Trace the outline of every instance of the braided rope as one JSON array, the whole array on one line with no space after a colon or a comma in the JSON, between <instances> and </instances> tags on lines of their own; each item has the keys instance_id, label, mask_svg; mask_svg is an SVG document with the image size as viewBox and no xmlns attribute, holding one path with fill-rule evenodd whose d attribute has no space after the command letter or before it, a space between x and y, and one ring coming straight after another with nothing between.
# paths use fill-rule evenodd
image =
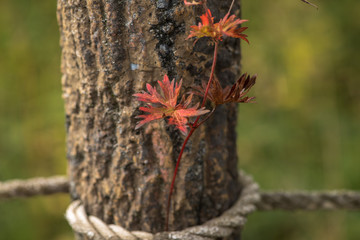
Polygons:
<instances>
[{"instance_id":1,"label":"braided rope","mask_svg":"<svg viewBox=\"0 0 360 240\"><path fill-rule=\"evenodd\" d=\"M350 191L346 191L310 192L301 191L297 192L261 192L261 199L256 205L258 210L272 210L276 209L289 210L333 210L337 209L356 210L360 210L360 192Z\"/></svg>"},{"instance_id":2,"label":"braided rope","mask_svg":"<svg viewBox=\"0 0 360 240\"><path fill-rule=\"evenodd\" d=\"M12 180L4 182L0 182L0 199L7 199L19 197L30 197L38 195L47 195L57 193L67 193L69 190L69 185L68 178L64 176L52 176L54 177L44 178L42 177L25 180Z\"/></svg>"},{"instance_id":3,"label":"braided rope","mask_svg":"<svg viewBox=\"0 0 360 240\"><path fill-rule=\"evenodd\" d=\"M337 209L358 210L360 209L360 191L345 191L315 191L311 192L307 191L300 191L288 192L284 191L278 192L268 191L260 193L260 201L257 202L256 206L258 210L264 211L280 209L287 210L333 210ZM42 177L23 180L13 180L2 182L0 182L0 199L8 199L22 197L30 197L40 195L47 195L59 193L69 193L69 184L67 176L53 176L46 178Z\"/></svg>"},{"instance_id":4,"label":"braided rope","mask_svg":"<svg viewBox=\"0 0 360 240\"><path fill-rule=\"evenodd\" d=\"M240 228L245 224L247 215L256 210L266 211L279 209L286 210L332 210L337 209L356 210L360 210L360 191L318 191L308 192L304 191L292 192L266 192L258 193L258 185L248 176L240 171L240 181L245 185L242 194L234 206L228 210L221 216L211 220L200 226L191 227L182 231L170 232L166 232L154 234L138 231L134 231L130 232L120 226L114 225L107 225L95 216L87 216L85 210L80 201L75 201L71 203L66 212L66 217L75 231L79 233L84 233L92 239L124 239L128 240L143 239L163 240L168 239L209 240L229 236L235 229ZM0 198L7 199L19 197L29 197L39 195L46 195L69 191L69 183L67 177L63 176L57 176L46 178L36 178L25 180L13 180L4 182L0 182Z\"/></svg>"},{"instance_id":5,"label":"braided rope","mask_svg":"<svg viewBox=\"0 0 360 240\"><path fill-rule=\"evenodd\" d=\"M202 240L222 238L230 236L237 229L243 227L246 221L246 216L250 213L256 210L255 203L259 201L260 198L258 185L254 182L252 178L241 171L239 177L244 186L241 195L235 204L231 208L226 211L219 217L212 219L201 225L187 228L181 231L165 232L155 234L139 231L128 231L120 226L116 225L107 225L100 219L94 216L87 216L84 207L79 200L71 203L67 210L65 215L73 230L79 233L87 235L90 239L115 239L134 240L138 239L149 240L181 239L184 240Z\"/></svg>"}]
</instances>

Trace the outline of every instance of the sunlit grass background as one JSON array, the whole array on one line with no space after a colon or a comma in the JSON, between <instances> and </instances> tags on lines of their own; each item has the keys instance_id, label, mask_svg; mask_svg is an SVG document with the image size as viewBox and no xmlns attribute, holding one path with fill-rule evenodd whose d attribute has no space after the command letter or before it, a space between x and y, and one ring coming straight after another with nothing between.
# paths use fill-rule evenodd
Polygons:
<instances>
[{"instance_id":1,"label":"sunlit grass background","mask_svg":"<svg viewBox=\"0 0 360 240\"><path fill-rule=\"evenodd\" d=\"M243 44L243 70L252 73L258 73L259 79L252 94L257 96L257 103L241 105L238 128L238 151L240 158L239 166L254 176L263 189L360 189L360 84L359 80L360 70L360 0L344 0L312 1L321 7L317 10L297 0L268 1L264 0L243 0L243 18L251 20L246 24L251 45ZM56 1L26 0L3 0L0 6L0 180L62 174L66 173L64 114L61 96L59 35L56 20ZM243 235L245 240L264 239L272 240L347 239L360 239L360 213L340 212L278 212L256 213L250 216ZM62 194L49 197L39 197L23 200L0 201L0 239L21 240L25 239L32 240L52 239L61 240L73 239L73 235L63 216L70 199Z\"/></svg>"}]
</instances>

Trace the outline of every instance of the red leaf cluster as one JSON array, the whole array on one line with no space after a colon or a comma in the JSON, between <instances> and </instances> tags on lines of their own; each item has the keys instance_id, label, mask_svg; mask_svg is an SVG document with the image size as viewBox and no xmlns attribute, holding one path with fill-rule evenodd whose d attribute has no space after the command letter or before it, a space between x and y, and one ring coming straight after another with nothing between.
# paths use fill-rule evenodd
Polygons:
<instances>
[{"instance_id":1,"label":"red leaf cluster","mask_svg":"<svg viewBox=\"0 0 360 240\"><path fill-rule=\"evenodd\" d=\"M196 25L190 26L193 30L190 33L187 39L194 37L198 38L206 37L210 37L214 41L218 42L223 40L223 36L227 36L235 38L239 38L244 40L249 43L248 38L247 40L247 35L242 33L244 31L248 28L237 26L249 20L244 20L238 19L235 15L231 15L227 13L224 18L219 21L218 23L214 23L214 18L213 18L210 10L208 9L206 13L200 16L201 22L200 21L196 27Z\"/></svg>"},{"instance_id":2,"label":"red leaf cluster","mask_svg":"<svg viewBox=\"0 0 360 240\"><path fill-rule=\"evenodd\" d=\"M144 91L141 93L134 94L138 101L142 101L148 104L144 107L141 107L138 109L149 114L139 115L138 114L137 118L142 118L142 120L138 122L135 128L137 129L149 122L158 119L167 118L168 124L176 126L183 134L187 134L187 127L189 123L189 119L188 118L205 114L210 111L203 108L199 108L199 103L190 108L190 105L192 100L193 94L190 94L186 99L184 96L178 104L177 101L180 91L182 83L182 79L179 84L175 83L175 79L170 82L167 75L165 75L163 81L158 81L161 91L161 93L158 93L155 87L153 87L149 84L146 85L148 93Z\"/></svg>"}]
</instances>

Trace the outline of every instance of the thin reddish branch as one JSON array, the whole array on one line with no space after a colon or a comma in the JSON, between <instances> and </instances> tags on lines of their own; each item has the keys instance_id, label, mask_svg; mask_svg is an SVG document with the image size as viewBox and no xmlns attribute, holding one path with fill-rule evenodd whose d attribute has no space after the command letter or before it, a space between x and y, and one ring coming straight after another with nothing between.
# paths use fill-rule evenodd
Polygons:
<instances>
[{"instance_id":1,"label":"thin reddish branch","mask_svg":"<svg viewBox=\"0 0 360 240\"><path fill-rule=\"evenodd\" d=\"M247 35L241 33L248 27L239 27L245 20L237 19L235 15L230 16L230 12L234 4L233 0L227 14L219 22L215 23L209 9L206 4L206 0L192 1L184 0L185 5L203 5L206 14L200 15L201 21L197 26L191 26L192 30L188 38L194 38L210 37L214 45L214 53L210 76L207 83L203 83L203 88L199 90L203 98L200 109L198 102L194 107L189 107L193 94L192 92L186 99L185 94L179 104L177 101L181 84L176 84L174 79L171 83L165 74L163 81L158 82L161 88L161 92L159 94L154 86L147 84L147 92L137 93L133 95L139 100L147 103L145 107L138 108L147 114L136 116L142 119L137 125L136 129L151 121L159 119L167 118L169 124L175 125L182 133L187 134L177 159L175 168L169 191L166 214L166 231L168 230L171 199L180 162L186 146L190 138L196 129L211 117L215 111L216 105L221 104L228 102L248 102L254 98L244 97L244 96L254 83L256 76L250 78L242 77L230 88L222 89L218 80L214 78L215 69L217 61L218 47L220 41L222 41L224 36L242 39L248 43ZM208 96L215 106L210 113L199 122L200 115L210 112L205 107ZM189 123L189 118L196 116L194 123ZM219 95L215 99L213 95ZM187 133L187 127L191 130Z\"/></svg>"},{"instance_id":2,"label":"thin reddish branch","mask_svg":"<svg viewBox=\"0 0 360 240\"><path fill-rule=\"evenodd\" d=\"M203 118L201 122L197 123L197 124L196 128L203 124L205 122L212 116L216 109L216 105L211 111L209 114L208 113L204 119Z\"/></svg>"},{"instance_id":3,"label":"thin reddish branch","mask_svg":"<svg viewBox=\"0 0 360 240\"><path fill-rule=\"evenodd\" d=\"M178 157L177 160L172 180L168 197L167 207L166 218L166 224L165 231L168 231L169 218L170 208L171 199L178 170L182 156L187 143L192 135L196 128L203 123L203 121L199 124L197 124L200 118L200 116L199 115L191 126L191 128L185 140L184 141ZM210 75L206 91L204 95L203 101L201 107L204 107L206 102L207 97L210 86L213 79L216 65L218 49L218 42L215 42L214 53L212 66Z\"/></svg>"},{"instance_id":4,"label":"thin reddish branch","mask_svg":"<svg viewBox=\"0 0 360 240\"><path fill-rule=\"evenodd\" d=\"M196 128L195 128L192 126L186 138L183 143L182 147L177 160L173 176L172 180L168 197L167 207L166 224L165 231L168 231L169 218L170 208L171 199L174 187L174 185L176 177L180 163L181 158L185 148L188 141L192 135Z\"/></svg>"}]
</instances>

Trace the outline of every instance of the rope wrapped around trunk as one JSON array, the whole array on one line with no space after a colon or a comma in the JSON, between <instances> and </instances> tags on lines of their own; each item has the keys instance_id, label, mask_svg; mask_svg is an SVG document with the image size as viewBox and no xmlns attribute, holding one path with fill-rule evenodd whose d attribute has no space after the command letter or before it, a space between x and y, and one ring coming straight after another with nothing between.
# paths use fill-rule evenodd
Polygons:
<instances>
[{"instance_id":1,"label":"rope wrapped around trunk","mask_svg":"<svg viewBox=\"0 0 360 240\"><path fill-rule=\"evenodd\" d=\"M354 210L360 210L360 192L347 190L339 191L273 191L259 192L259 187L251 177L240 171L239 176L244 188L236 203L219 217L210 220L202 225L188 228L181 231L169 232L165 232L154 234L138 231L129 231L117 225L108 225L98 218L94 216L87 216L84 207L80 201L75 201L71 203L66 211L66 217L73 230L79 233L85 234L92 239L123 239L127 240L146 239L162 240L169 239L182 239L186 240L209 239L223 238L229 236L235 231L243 227L246 221L246 216L256 210L264 211L275 210L335 210L339 209ZM46 195L58 193L69 193L69 184L67 176L54 176L46 178L36 178L25 180L12 180L4 182L0 182L0 199L9 199L23 197L30 197L40 195Z\"/></svg>"},{"instance_id":2,"label":"rope wrapped around trunk","mask_svg":"<svg viewBox=\"0 0 360 240\"><path fill-rule=\"evenodd\" d=\"M231 208L227 210L220 216L210 220L201 225L187 228L181 231L163 232L155 234L139 231L129 231L117 225L107 225L100 219L94 216L87 216L84 207L80 201L75 201L71 203L66 212L66 217L70 225L75 232L87 235L90 239L94 239L98 240L103 239L114 239L135 240L139 239L146 240L165 240L169 239L176 240L208 240L228 237L237 230L242 228L246 221L246 216L250 213L256 210L255 204L260 200L259 189L258 185L254 182L252 178L241 171L239 175L241 183L244 185L242 192L237 201Z\"/></svg>"}]
</instances>

